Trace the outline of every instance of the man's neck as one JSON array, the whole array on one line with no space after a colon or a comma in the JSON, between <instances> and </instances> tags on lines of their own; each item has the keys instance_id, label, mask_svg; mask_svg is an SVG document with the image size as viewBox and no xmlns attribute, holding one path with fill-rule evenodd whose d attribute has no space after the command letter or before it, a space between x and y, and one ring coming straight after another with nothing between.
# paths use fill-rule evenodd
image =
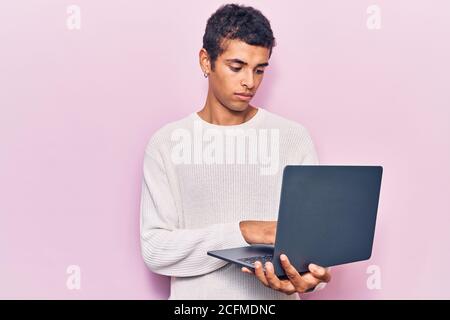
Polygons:
<instances>
[{"instance_id":1,"label":"man's neck","mask_svg":"<svg viewBox=\"0 0 450 320\"><path fill-rule=\"evenodd\" d=\"M248 121L258 112L258 109L254 107L249 104L245 110L241 111L234 111L222 106L218 107L211 107L210 105L206 104L204 108L196 113L204 120L212 124L228 126L226 125L238 125Z\"/></svg>"}]
</instances>

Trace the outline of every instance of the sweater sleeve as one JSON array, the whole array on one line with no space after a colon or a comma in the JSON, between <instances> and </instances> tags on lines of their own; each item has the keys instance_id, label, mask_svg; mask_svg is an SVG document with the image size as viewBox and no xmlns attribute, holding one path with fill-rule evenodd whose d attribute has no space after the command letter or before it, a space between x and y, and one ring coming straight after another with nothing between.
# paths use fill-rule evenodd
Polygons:
<instances>
[{"instance_id":1,"label":"sweater sleeve","mask_svg":"<svg viewBox=\"0 0 450 320\"><path fill-rule=\"evenodd\" d=\"M241 233L238 221L224 224L214 224L207 227L195 229L180 229L179 224L179 216L161 156L157 153L146 149L144 160L140 212L140 222L141 252L144 260L149 269L156 273L169 276L182 277L196 276L211 272L224 266L227 262L207 255L207 251L248 245Z\"/></svg>"}]
</instances>

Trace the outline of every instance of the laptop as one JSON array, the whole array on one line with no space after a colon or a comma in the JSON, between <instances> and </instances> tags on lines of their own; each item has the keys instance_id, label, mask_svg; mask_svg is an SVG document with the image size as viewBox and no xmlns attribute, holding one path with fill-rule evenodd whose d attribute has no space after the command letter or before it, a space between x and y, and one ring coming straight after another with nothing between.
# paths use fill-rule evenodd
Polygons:
<instances>
[{"instance_id":1,"label":"laptop","mask_svg":"<svg viewBox=\"0 0 450 320\"><path fill-rule=\"evenodd\" d=\"M279 258L282 253L287 255L291 263L301 274L308 272L308 264L313 263L326 267L367 260L371 257L375 230L383 168L379 166L345 165L287 165L283 170L282 183L275 244L269 245L259 244L236 248L208 251L208 255L254 270L254 264L257 260L263 262L272 261L276 275L281 278L286 278Z\"/></svg>"}]
</instances>

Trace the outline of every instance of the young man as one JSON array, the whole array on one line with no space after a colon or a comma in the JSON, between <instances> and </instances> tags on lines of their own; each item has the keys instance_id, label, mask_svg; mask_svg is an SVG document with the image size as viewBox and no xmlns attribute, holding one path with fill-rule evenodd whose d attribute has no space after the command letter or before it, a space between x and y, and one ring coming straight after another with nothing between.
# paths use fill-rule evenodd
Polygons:
<instances>
[{"instance_id":1,"label":"young man","mask_svg":"<svg viewBox=\"0 0 450 320\"><path fill-rule=\"evenodd\" d=\"M266 263L264 272L261 263L255 263L255 273L207 255L207 251L243 246L250 244L274 244L283 168L288 164L317 164L318 160L313 143L306 129L301 125L249 104L261 83L275 43L269 21L260 12L251 7L231 4L220 7L208 20L199 57L201 69L209 82L208 95L203 109L175 122L167 124L152 136L145 151L141 206L141 248L145 262L152 271L171 277L171 299L300 299L297 294L317 289L329 281L331 277L328 269L310 264L310 272L301 276L289 262L288 257L282 256L282 263L290 280L280 280L274 275L272 263Z\"/></svg>"}]
</instances>

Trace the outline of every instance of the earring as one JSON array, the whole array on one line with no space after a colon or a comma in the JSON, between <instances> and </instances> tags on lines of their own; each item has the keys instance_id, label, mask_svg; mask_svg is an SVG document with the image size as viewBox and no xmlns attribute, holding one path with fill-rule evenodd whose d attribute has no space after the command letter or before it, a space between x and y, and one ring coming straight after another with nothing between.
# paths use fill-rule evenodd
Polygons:
<instances>
[{"instance_id":1,"label":"earring","mask_svg":"<svg viewBox=\"0 0 450 320\"><path fill-rule=\"evenodd\" d=\"M208 76L208 75L205 71L204 76L206 79Z\"/></svg>"}]
</instances>

